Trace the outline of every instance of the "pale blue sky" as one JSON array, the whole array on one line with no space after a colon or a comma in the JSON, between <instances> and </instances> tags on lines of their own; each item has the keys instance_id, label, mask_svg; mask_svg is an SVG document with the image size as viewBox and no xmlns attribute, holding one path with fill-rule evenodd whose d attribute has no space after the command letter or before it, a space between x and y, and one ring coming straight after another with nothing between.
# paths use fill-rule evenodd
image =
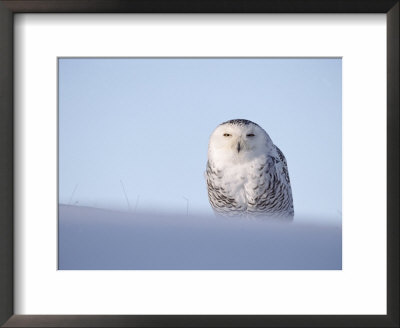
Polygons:
<instances>
[{"instance_id":1,"label":"pale blue sky","mask_svg":"<svg viewBox=\"0 0 400 328\"><path fill-rule=\"evenodd\" d=\"M342 189L341 113L342 95L342 74L341 59L273 59L269 58L201 59L142 59L136 58L102 59L60 58L59 63L59 202L127 210L128 206L121 183L123 182L131 208L141 212L162 211L186 214L188 198L190 214L212 213L208 202L204 174L209 136L216 126L226 120L240 118L252 120L264 128L286 156L292 185L296 218L317 217L321 220L340 220Z\"/></svg>"}]
</instances>

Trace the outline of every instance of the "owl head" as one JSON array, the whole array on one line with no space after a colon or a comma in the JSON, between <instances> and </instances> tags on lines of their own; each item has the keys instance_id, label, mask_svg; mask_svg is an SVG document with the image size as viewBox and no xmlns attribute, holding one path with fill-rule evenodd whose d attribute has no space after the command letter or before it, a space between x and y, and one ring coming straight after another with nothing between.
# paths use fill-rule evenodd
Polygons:
<instances>
[{"instance_id":1,"label":"owl head","mask_svg":"<svg viewBox=\"0 0 400 328\"><path fill-rule=\"evenodd\" d=\"M219 162L229 163L239 162L245 162L261 156L266 156L271 151L273 144L268 134L257 124L248 120L240 119L234 119L220 124L213 132L210 138L208 150L208 159L216 163Z\"/></svg>"}]
</instances>

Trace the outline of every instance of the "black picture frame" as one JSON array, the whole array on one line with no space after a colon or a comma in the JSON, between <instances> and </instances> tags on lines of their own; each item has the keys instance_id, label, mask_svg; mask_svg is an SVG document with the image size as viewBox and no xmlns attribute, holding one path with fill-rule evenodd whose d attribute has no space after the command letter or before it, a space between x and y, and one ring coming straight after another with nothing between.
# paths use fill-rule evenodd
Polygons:
<instances>
[{"instance_id":1,"label":"black picture frame","mask_svg":"<svg viewBox=\"0 0 400 328\"><path fill-rule=\"evenodd\" d=\"M0 186L0 323L5 327L145 327L155 326L194 327L198 326L295 327L399 327L399 152L400 148L399 137L399 0L212 0L44 0L0 0ZM13 263L14 175L14 156L13 67L13 19L15 13L385 13L387 17L387 315L234 315L92 315L14 315L13 279L14 275Z\"/></svg>"}]
</instances>

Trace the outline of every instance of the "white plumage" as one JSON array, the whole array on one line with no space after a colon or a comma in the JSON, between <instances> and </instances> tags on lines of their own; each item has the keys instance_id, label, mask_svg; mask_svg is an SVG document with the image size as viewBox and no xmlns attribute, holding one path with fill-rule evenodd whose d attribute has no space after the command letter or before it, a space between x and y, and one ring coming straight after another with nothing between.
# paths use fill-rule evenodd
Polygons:
<instances>
[{"instance_id":1,"label":"white plumage","mask_svg":"<svg viewBox=\"0 0 400 328\"><path fill-rule=\"evenodd\" d=\"M209 201L216 214L227 216L243 216L247 217L262 216L286 218L292 219L294 214L292 193L286 160L282 152L275 146L267 133L257 124L247 120L238 119L228 121L221 124L215 129L210 138L208 150L208 159L206 173Z\"/></svg>"}]
</instances>

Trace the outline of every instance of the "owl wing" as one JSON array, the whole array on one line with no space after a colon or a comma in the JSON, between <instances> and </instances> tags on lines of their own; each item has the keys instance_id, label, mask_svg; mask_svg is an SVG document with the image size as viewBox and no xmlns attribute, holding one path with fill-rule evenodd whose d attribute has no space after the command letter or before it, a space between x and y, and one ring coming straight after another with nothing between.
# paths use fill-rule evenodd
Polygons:
<instances>
[{"instance_id":1,"label":"owl wing","mask_svg":"<svg viewBox=\"0 0 400 328\"><path fill-rule=\"evenodd\" d=\"M276 172L278 180L283 186L284 191L288 198L289 209L288 207L288 209L292 216L294 213L293 204L293 200L291 186L288 169L287 162L285 157L281 150L276 146L275 145L276 152L273 157L274 159Z\"/></svg>"},{"instance_id":2,"label":"owl wing","mask_svg":"<svg viewBox=\"0 0 400 328\"><path fill-rule=\"evenodd\" d=\"M274 157L274 162L275 160L277 172L280 177L284 179L285 180L281 182L286 182L286 183L290 188L290 180L288 171L287 162L285 157L280 149L276 146L275 147L277 155L277 156Z\"/></svg>"},{"instance_id":3,"label":"owl wing","mask_svg":"<svg viewBox=\"0 0 400 328\"><path fill-rule=\"evenodd\" d=\"M282 216L292 217L294 212L293 209L293 203L289 177L286 160L282 152L276 147L267 157L265 162L258 168L256 172L259 172L259 175L255 174L251 182L247 184L246 193L248 204L247 211L255 215L263 215Z\"/></svg>"}]
</instances>

